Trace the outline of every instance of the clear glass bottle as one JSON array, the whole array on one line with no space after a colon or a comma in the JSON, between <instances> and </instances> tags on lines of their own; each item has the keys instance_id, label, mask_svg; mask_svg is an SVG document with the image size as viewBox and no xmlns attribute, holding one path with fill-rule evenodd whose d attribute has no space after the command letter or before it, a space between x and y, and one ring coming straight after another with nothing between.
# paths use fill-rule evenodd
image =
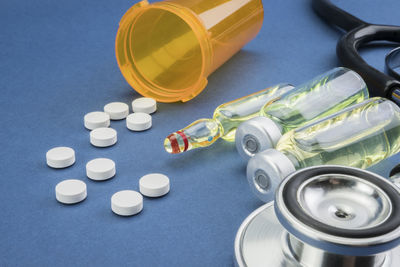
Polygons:
<instances>
[{"instance_id":1,"label":"clear glass bottle","mask_svg":"<svg viewBox=\"0 0 400 267\"><path fill-rule=\"evenodd\" d=\"M291 173L298 169L318 165L341 165L365 169L400 151L400 108L391 101L383 98L372 98L361 103L354 105L327 117L308 124L302 127L287 133L282 137L275 149L269 149L259 153L249 160L247 168L247 177L251 187L260 198L266 200L271 200L273 192L281 180Z\"/></svg>"},{"instance_id":2,"label":"clear glass bottle","mask_svg":"<svg viewBox=\"0 0 400 267\"><path fill-rule=\"evenodd\" d=\"M236 136L236 145L239 153L246 161L255 154L266 149L275 147L282 135L307 123L334 113L346 107L363 101L369 97L368 91L365 83L361 77L355 72L349 69L340 67L329 71L304 84L297 87L276 100L265 104L260 111L260 116L247 121L241 124L238 128Z\"/></svg>"},{"instance_id":3,"label":"clear glass bottle","mask_svg":"<svg viewBox=\"0 0 400 267\"><path fill-rule=\"evenodd\" d=\"M210 145L220 138L222 138L230 142L234 141L236 129L239 124L254 117L258 116L261 107L288 92L294 88L292 85L286 84L280 84L232 101L221 105L216 108L212 119L199 119L183 129L169 135L164 142L164 148L169 153L175 154L184 152L193 149L201 147L205 147Z\"/></svg>"}]
</instances>

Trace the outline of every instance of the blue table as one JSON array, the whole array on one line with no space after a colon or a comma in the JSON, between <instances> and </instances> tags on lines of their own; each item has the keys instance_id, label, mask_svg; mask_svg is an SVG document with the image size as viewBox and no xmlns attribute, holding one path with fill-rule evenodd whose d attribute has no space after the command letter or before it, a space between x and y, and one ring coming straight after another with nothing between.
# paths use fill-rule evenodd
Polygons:
<instances>
[{"instance_id":1,"label":"blue table","mask_svg":"<svg viewBox=\"0 0 400 267\"><path fill-rule=\"evenodd\" d=\"M82 127L84 113L102 109L104 104L114 101L130 102L137 95L124 80L117 66L114 54L114 40L120 17L135 2L130 0L98 1L82 0L57 1L51 0L2 0L0 4L0 104L1 124L0 205L1 209L0 230L0 266L232 266L233 242L238 227L247 215L262 204L250 191L245 178L245 165L236 153L234 145L220 141L212 147L173 157L164 151L162 143L165 136L199 118L211 116L214 108L222 103L281 82L298 84L340 64L335 55L336 41L342 33L325 24L313 13L309 1L289 0L265 1L265 22L259 36L210 77L208 87L196 98L188 103L159 104L159 110L153 117L153 129L142 133L134 133L127 130L123 121L111 122L119 135L119 141L114 147L103 149L93 148L89 142L89 132ZM138 179L149 172L162 172L171 178L171 191L165 198L144 200L144 209L140 215L126 218L114 215L110 208L110 197L117 191L125 189L138 190ZM397 11L400 5L398 0L387 0L379 3L375 0L353 1L340 0L336 3L368 21L390 24L399 23ZM80 204L72 206L61 205L55 200L54 188L57 183L68 178L84 179L88 187L88 198ZM109 157L117 162L117 174L114 179L104 182L93 182L85 177L85 163L96 157ZM63 170L52 170L45 165L45 154L48 149L61 145L75 148L77 156L76 165ZM388 47L362 50L368 61L378 68L383 70L383 57ZM400 156L394 156L371 169L385 176L399 160Z\"/></svg>"}]
</instances>

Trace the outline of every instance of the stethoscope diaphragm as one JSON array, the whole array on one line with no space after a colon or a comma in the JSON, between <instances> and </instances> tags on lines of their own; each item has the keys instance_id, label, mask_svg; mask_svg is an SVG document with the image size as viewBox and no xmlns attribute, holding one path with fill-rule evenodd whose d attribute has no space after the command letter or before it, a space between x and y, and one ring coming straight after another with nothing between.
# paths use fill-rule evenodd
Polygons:
<instances>
[{"instance_id":1,"label":"stethoscope diaphragm","mask_svg":"<svg viewBox=\"0 0 400 267\"><path fill-rule=\"evenodd\" d=\"M400 232L399 213L400 190L386 179L370 172L354 168L338 166L317 166L298 171L283 181L277 190L275 202L268 203L255 211L244 221L237 234L235 244L235 258L238 266L306 266L321 267L360 266L364 267L381 266L392 267L400 265Z\"/></svg>"}]
</instances>

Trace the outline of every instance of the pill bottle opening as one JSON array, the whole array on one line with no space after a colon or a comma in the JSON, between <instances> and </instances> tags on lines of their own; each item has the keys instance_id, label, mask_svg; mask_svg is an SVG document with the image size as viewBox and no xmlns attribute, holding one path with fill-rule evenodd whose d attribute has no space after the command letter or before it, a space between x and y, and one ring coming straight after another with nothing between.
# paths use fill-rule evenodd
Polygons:
<instances>
[{"instance_id":1,"label":"pill bottle opening","mask_svg":"<svg viewBox=\"0 0 400 267\"><path fill-rule=\"evenodd\" d=\"M205 74L206 70L205 61L207 41L200 29L197 21L183 10L169 5L148 5L143 7L137 7L127 12L121 22L116 41L116 55L122 74L131 86L142 95L151 97L161 102L187 101L194 97L203 90L207 82Z\"/></svg>"}]
</instances>

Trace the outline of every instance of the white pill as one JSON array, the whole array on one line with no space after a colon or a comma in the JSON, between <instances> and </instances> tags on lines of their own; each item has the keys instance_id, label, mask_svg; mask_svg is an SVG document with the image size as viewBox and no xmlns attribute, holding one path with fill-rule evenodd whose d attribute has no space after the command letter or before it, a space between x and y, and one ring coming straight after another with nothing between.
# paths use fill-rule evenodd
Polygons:
<instances>
[{"instance_id":1,"label":"white pill","mask_svg":"<svg viewBox=\"0 0 400 267\"><path fill-rule=\"evenodd\" d=\"M144 113L131 113L126 119L126 124L127 128L133 131L143 131L148 129L151 128L152 124L152 119L151 115Z\"/></svg>"},{"instance_id":2,"label":"white pill","mask_svg":"<svg viewBox=\"0 0 400 267\"><path fill-rule=\"evenodd\" d=\"M142 98L135 99L132 103L132 108L133 112L140 112L149 114L154 113L157 109L157 104L155 100L151 98L142 97Z\"/></svg>"},{"instance_id":3,"label":"white pill","mask_svg":"<svg viewBox=\"0 0 400 267\"><path fill-rule=\"evenodd\" d=\"M75 153L73 149L68 147L56 147L51 149L46 153L46 157L47 165L53 168L65 168L70 166L74 164L75 162Z\"/></svg>"},{"instance_id":4,"label":"white pill","mask_svg":"<svg viewBox=\"0 0 400 267\"><path fill-rule=\"evenodd\" d=\"M110 115L111 120L119 120L123 119L127 117L129 113L129 107L127 104L120 102L113 102L104 106L104 112L105 112Z\"/></svg>"},{"instance_id":5,"label":"white pill","mask_svg":"<svg viewBox=\"0 0 400 267\"><path fill-rule=\"evenodd\" d=\"M153 173L154 174L149 174L142 177L139 181L140 190L141 194L142 194L148 197L160 197L168 193L170 189L170 185L169 178L163 174Z\"/></svg>"},{"instance_id":6,"label":"white pill","mask_svg":"<svg viewBox=\"0 0 400 267\"><path fill-rule=\"evenodd\" d=\"M84 118L84 124L87 129L92 130L98 128L105 127L109 127L110 123L110 117L107 113L98 111L94 112L91 112L85 115Z\"/></svg>"},{"instance_id":7,"label":"white pill","mask_svg":"<svg viewBox=\"0 0 400 267\"><path fill-rule=\"evenodd\" d=\"M72 179L68 180L65 180L57 184L55 188L56 198L59 202L66 204L74 204L83 201L87 196L87 189L86 185L83 181Z\"/></svg>"},{"instance_id":8,"label":"white pill","mask_svg":"<svg viewBox=\"0 0 400 267\"><path fill-rule=\"evenodd\" d=\"M111 128L99 128L92 130L90 133L90 141L93 146L100 147L106 147L114 145L117 141L117 131Z\"/></svg>"},{"instance_id":9,"label":"white pill","mask_svg":"<svg viewBox=\"0 0 400 267\"><path fill-rule=\"evenodd\" d=\"M123 216L131 216L136 214L142 211L143 207L143 198L141 194L135 191L131 190L124 190L116 193L112 196L111 201L111 207L112 211L118 215Z\"/></svg>"},{"instance_id":10,"label":"white pill","mask_svg":"<svg viewBox=\"0 0 400 267\"><path fill-rule=\"evenodd\" d=\"M116 172L115 162L110 159L104 158L97 158L90 161L86 164L86 171L87 177L93 180L100 181L107 180L115 176Z\"/></svg>"}]
</instances>

